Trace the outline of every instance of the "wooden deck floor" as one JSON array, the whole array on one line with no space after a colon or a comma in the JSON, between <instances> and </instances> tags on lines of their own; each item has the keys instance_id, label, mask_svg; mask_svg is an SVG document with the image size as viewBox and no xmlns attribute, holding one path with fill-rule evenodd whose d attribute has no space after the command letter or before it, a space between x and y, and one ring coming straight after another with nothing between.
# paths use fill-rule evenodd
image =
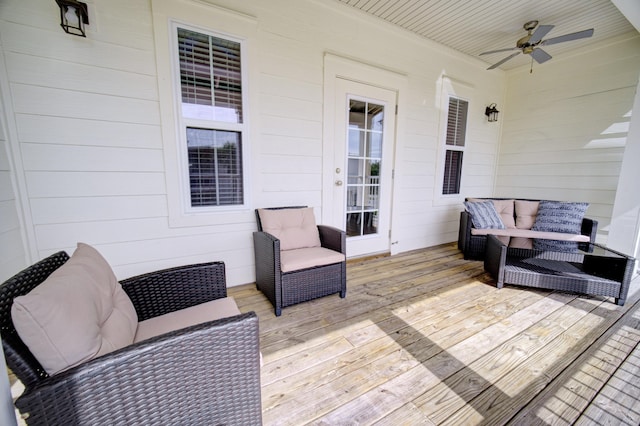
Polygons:
<instances>
[{"instance_id":1,"label":"wooden deck floor","mask_svg":"<svg viewBox=\"0 0 640 426\"><path fill-rule=\"evenodd\" d=\"M453 243L405 254L348 264L348 297L331 296L283 309L282 317L276 318L268 301L251 284L229 289L242 311L256 311L260 319L261 349L265 360L262 375L263 420L265 425L390 425L559 424L640 424L640 292L635 292L623 308L611 303L610 299L512 287L497 290L480 262L464 261Z\"/></svg>"}]
</instances>

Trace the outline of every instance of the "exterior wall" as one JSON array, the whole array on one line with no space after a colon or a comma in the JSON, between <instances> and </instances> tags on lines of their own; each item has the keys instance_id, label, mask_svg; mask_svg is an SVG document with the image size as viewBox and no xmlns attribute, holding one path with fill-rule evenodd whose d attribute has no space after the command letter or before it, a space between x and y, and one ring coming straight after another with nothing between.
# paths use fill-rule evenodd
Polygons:
<instances>
[{"instance_id":1,"label":"exterior wall","mask_svg":"<svg viewBox=\"0 0 640 426\"><path fill-rule=\"evenodd\" d=\"M18 213L19 205L15 188L14 179L18 176L13 166L6 119L8 115L6 100L3 94L7 92L7 84L4 60L1 48L2 44L0 38L0 278L9 277L21 270L27 265L27 255L23 233L24 229Z\"/></svg>"},{"instance_id":2,"label":"exterior wall","mask_svg":"<svg viewBox=\"0 0 640 426\"><path fill-rule=\"evenodd\" d=\"M337 3L314 0L280 0L262 1L206 0L194 1L96 0L89 3L90 22L87 39L67 35L59 28L57 4L49 0L5 0L0 7L0 37L6 64L8 93L2 95L13 111L8 118L16 129L14 141L25 180L19 182L27 241L23 249L34 261L60 249L72 252L78 240L93 245L104 254L120 278L164 267L211 260L225 260L230 286L254 281L252 236L255 225L253 209L268 205L311 205L321 218L324 165L322 154L323 58L326 52L407 75L408 86L401 100L396 148L393 220L394 251L398 252L456 240L461 198L492 194L500 127L486 122L483 111L490 102L502 103L505 85L503 72L485 72L486 64L389 26ZM176 10L187 23L247 38L250 70L249 93L251 187L246 208L233 214L209 215L196 226L174 226L169 213L176 207L169 193L174 171L167 160L168 150L175 149L175 141L165 129L174 125L164 91L167 83L157 67L167 55L157 37L157 25L166 25L166 14ZM462 196L444 201L435 195L441 136L441 100L443 76L465 87L470 96L470 117ZM15 242L0 237L0 251L11 250ZM246 31L235 21L248 23L252 30ZM0 175L10 172L2 161Z\"/></svg>"},{"instance_id":3,"label":"exterior wall","mask_svg":"<svg viewBox=\"0 0 640 426\"><path fill-rule=\"evenodd\" d=\"M497 174L496 195L510 197L534 198L589 202L588 216L599 220L599 241L604 242L610 225L627 136L640 68L640 36L636 33L583 50L562 58L556 58L540 66L534 63L532 74L527 67L508 72L508 90ZM553 54L551 46L548 53Z\"/></svg>"}]
</instances>

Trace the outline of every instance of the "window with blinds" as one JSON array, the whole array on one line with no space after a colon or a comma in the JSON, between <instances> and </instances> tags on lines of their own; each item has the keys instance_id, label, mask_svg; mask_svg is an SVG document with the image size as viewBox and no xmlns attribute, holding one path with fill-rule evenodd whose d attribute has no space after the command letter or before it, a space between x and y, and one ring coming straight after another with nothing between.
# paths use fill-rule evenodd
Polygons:
<instances>
[{"instance_id":1,"label":"window with blinds","mask_svg":"<svg viewBox=\"0 0 640 426\"><path fill-rule=\"evenodd\" d=\"M242 149L244 122L241 62L241 42L229 40L189 29L177 27L177 54L180 80L181 126L186 138L186 154L184 158L188 165L188 175L190 202L191 208L196 208L241 205L244 203L244 179Z\"/></svg>"},{"instance_id":2,"label":"window with blinds","mask_svg":"<svg viewBox=\"0 0 640 426\"><path fill-rule=\"evenodd\" d=\"M234 132L194 128L187 128L187 138L191 201L192 206L213 206L242 204L243 182L242 178L241 145L241 136L239 132Z\"/></svg>"},{"instance_id":3,"label":"window with blinds","mask_svg":"<svg viewBox=\"0 0 640 426\"><path fill-rule=\"evenodd\" d=\"M461 181L463 152L465 145L468 107L468 102L459 98L449 97L445 143L446 145L442 195L459 194Z\"/></svg>"},{"instance_id":4,"label":"window with blinds","mask_svg":"<svg viewBox=\"0 0 640 426\"><path fill-rule=\"evenodd\" d=\"M186 117L236 123L242 123L242 87L240 43L231 41L185 29L178 28L178 48L183 115Z\"/></svg>"}]
</instances>

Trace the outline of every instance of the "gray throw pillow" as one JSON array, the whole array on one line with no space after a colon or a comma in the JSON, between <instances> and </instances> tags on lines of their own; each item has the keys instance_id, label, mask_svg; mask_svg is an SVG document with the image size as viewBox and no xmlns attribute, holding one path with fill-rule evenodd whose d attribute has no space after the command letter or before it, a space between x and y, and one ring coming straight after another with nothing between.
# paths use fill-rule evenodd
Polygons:
<instances>
[{"instance_id":1,"label":"gray throw pillow","mask_svg":"<svg viewBox=\"0 0 640 426\"><path fill-rule=\"evenodd\" d=\"M590 203L578 202L569 202L547 201L540 201L535 223L531 229L535 231L554 232L576 234L580 234L584 216ZM534 239L533 244L533 249L560 251L576 251L578 246L577 242L538 239Z\"/></svg>"},{"instance_id":2,"label":"gray throw pillow","mask_svg":"<svg viewBox=\"0 0 640 426\"><path fill-rule=\"evenodd\" d=\"M494 203L492 201L472 202L465 201L464 203L466 210L470 213L473 226L477 229L505 229L505 226L496 210Z\"/></svg>"}]
</instances>

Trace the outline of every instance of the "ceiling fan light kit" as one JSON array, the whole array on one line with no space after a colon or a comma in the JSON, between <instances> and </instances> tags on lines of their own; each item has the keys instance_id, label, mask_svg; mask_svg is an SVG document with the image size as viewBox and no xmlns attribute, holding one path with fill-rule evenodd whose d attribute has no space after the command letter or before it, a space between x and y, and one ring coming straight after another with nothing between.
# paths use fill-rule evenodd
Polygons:
<instances>
[{"instance_id":1,"label":"ceiling fan light kit","mask_svg":"<svg viewBox=\"0 0 640 426\"><path fill-rule=\"evenodd\" d=\"M530 55L534 61L541 64L553 58L540 47L544 46L591 37L594 32L594 28L543 40L543 38L555 27L552 25L538 25L540 21L532 20L524 24L523 28L529 33L516 42L516 47L489 51L479 54L482 55L518 50L500 61L492 65L486 69L490 70L498 67L521 53Z\"/></svg>"}]
</instances>

